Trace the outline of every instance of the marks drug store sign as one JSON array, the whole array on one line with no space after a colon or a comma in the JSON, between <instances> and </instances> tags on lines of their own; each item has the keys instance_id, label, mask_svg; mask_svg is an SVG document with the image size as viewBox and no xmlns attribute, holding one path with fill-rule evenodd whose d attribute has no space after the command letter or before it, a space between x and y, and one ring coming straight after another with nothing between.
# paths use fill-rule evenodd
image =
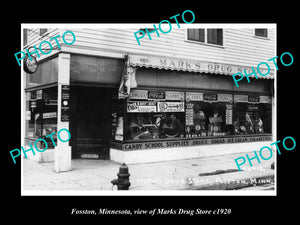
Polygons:
<instances>
[{"instance_id":1,"label":"marks drug store sign","mask_svg":"<svg viewBox=\"0 0 300 225\"><path fill-rule=\"evenodd\" d=\"M265 141L272 141L272 137L270 135L262 136L261 135L257 137L250 136L252 137L247 136L239 137L210 138L194 139L184 140L162 141L151 142L137 143L129 143L125 144L117 143L110 143L110 146L117 149L126 151L135 150L141 150L157 148L183 147L188 146L208 145L215 144L236 143L250 142Z\"/></svg>"},{"instance_id":2,"label":"marks drug store sign","mask_svg":"<svg viewBox=\"0 0 300 225\"><path fill-rule=\"evenodd\" d=\"M181 71L197 72L204 73L210 73L230 75L236 74L241 72L245 70L249 75L252 71L251 67L221 63L207 62L195 60L190 60L174 58L156 57L152 56L140 55L130 55L130 64L133 66L149 67L163 69L167 69ZM264 77L268 78L273 77L274 73L273 69L270 69L269 74ZM261 73L266 73L268 70L264 68L260 68Z\"/></svg>"}]
</instances>

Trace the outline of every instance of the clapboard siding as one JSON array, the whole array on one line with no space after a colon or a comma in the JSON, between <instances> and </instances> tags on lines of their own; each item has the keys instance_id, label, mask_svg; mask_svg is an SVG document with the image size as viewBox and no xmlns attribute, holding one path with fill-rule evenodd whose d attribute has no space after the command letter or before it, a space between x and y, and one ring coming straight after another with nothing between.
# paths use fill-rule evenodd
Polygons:
<instances>
[{"instance_id":1,"label":"clapboard siding","mask_svg":"<svg viewBox=\"0 0 300 225\"><path fill-rule=\"evenodd\" d=\"M75 33L76 39L75 43L71 45L64 45L60 39L62 50L75 52L80 49L80 53L84 55L84 50L102 51L118 53L141 54L160 56L174 57L197 60L248 66L255 66L262 61L266 61L276 55L275 50L275 28L268 29L268 38L260 38L254 37L254 29L246 28L223 28L223 38L224 47L213 46L199 43L193 43L186 40L186 29L182 28L173 28L171 32L167 34L160 33L160 37L157 37L155 32L151 34L152 40L148 39L147 35L142 39L140 39L141 45L138 45L133 33L140 29L135 26L132 28L101 28L97 29L85 28L72 28L68 29ZM39 43L44 40L48 40L53 36L64 33L65 29L49 29L49 35L44 37L41 41L39 34L39 29L34 29L27 43ZM51 42L55 45L55 41Z\"/></svg>"},{"instance_id":2,"label":"clapboard siding","mask_svg":"<svg viewBox=\"0 0 300 225\"><path fill-rule=\"evenodd\" d=\"M274 29L269 29L269 37L266 39L254 37L254 33L253 29L228 29L230 28L224 29L224 46L223 48L202 44L185 41L186 29L173 29L169 34L161 34L158 38L154 32L151 36L153 40L149 40L146 36L142 39L140 39L142 45L138 45L133 34L138 29L132 29L75 29L71 30L76 34L76 41L72 47L76 48L77 47L96 50L98 49L123 53L142 54L174 57L191 59L232 64L238 64L248 66L254 66L262 61L266 61L270 58L275 56L275 38Z\"/></svg>"},{"instance_id":3,"label":"clapboard siding","mask_svg":"<svg viewBox=\"0 0 300 225\"><path fill-rule=\"evenodd\" d=\"M60 34L60 30L58 29L48 29L48 30L45 34L41 35L40 34L40 29L36 28L32 28L34 29L28 29L27 33L28 39L27 38L27 43L24 47L32 46L34 45L38 48L40 43L43 41L49 41L53 47L54 48L56 48L57 44L56 44L55 40L50 40L50 38L56 36ZM41 46L44 48L49 48L47 44ZM57 41L58 40L60 44L62 40L61 41L58 37ZM33 49L30 50L33 51Z\"/></svg>"}]
</instances>

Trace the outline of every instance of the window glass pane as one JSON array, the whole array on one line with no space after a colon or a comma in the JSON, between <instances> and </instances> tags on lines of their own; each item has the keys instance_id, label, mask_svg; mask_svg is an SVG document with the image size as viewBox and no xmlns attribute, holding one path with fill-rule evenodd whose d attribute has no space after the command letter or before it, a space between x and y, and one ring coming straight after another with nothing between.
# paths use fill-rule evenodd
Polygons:
<instances>
[{"instance_id":1,"label":"window glass pane","mask_svg":"<svg viewBox=\"0 0 300 225\"><path fill-rule=\"evenodd\" d=\"M223 29L207 29L207 43L219 45L223 45Z\"/></svg>"},{"instance_id":2,"label":"window glass pane","mask_svg":"<svg viewBox=\"0 0 300 225\"><path fill-rule=\"evenodd\" d=\"M126 139L129 140L162 139L180 137L184 137L184 113L174 112L166 112L162 113L128 113L127 130L127 135Z\"/></svg>"},{"instance_id":3,"label":"window glass pane","mask_svg":"<svg viewBox=\"0 0 300 225\"><path fill-rule=\"evenodd\" d=\"M194 39L196 40L200 40L199 33L199 29L196 29L194 30L195 34Z\"/></svg>"},{"instance_id":4,"label":"window glass pane","mask_svg":"<svg viewBox=\"0 0 300 225\"><path fill-rule=\"evenodd\" d=\"M267 29L255 29L255 34L256 36L267 37L268 35Z\"/></svg>"},{"instance_id":5,"label":"window glass pane","mask_svg":"<svg viewBox=\"0 0 300 225\"><path fill-rule=\"evenodd\" d=\"M194 40L195 33L195 29L188 29L188 40Z\"/></svg>"},{"instance_id":6,"label":"window glass pane","mask_svg":"<svg viewBox=\"0 0 300 225\"><path fill-rule=\"evenodd\" d=\"M163 139L180 137L184 137L185 111L184 92L149 90L133 90L127 102L127 116L125 124L125 139L128 140Z\"/></svg>"},{"instance_id":7,"label":"window glass pane","mask_svg":"<svg viewBox=\"0 0 300 225\"><path fill-rule=\"evenodd\" d=\"M191 101L191 102L186 103L186 128L185 132L187 137L195 137L218 136L232 135L233 128L231 123L228 119L228 112L227 108L232 108L230 103L217 102L213 103L196 101L195 102ZM227 107L228 104L230 105L230 107Z\"/></svg>"},{"instance_id":8,"label":"window glass pane","mask_svg":"<svg viewBox=\"0 0 300 225\"><path fill-rule=\"evenodd\" d=\"M195 41L204 42L204 33L205 33L204 29L188 29L188 40L193 40Z\"/></svg>"},{"instance_id":9,"label":"window glass pane","mask_svg":"<svg viewBox=\"0 0 300 225\"><path fill-rule=\"evenodd\" d=\"M258 104L240 103L236 103L234 109L234 134L240 134L238 135L247 134L256 134L271 133L271 122L272 124L271 117L271 104Z\"/></svg>"},{"instance_id":10,"label":"window glass pane","mask_svg":"<svg viewBox=\"0 0 300 225\"><path fill-rule=\"evenodd\" d=\"M217 29L217 44L219 45L223 45L223 30L221 29Z\"/></svg>"},{"instance_id":11,"label":"window glass pane","mask_svg":"<svg viewBox=\"0 0 300 225\"><path fill-rule=\"evenodd\" d=\"M205 30L203 29L198 29L199 31L199 41L204 42L204 40Z\"/></svg>"},{"instance_id":12,"label":"window glass pane","mask_svg":"<svg viewBox=\"0 0 300 225\"><path fill-rule=\"evenodd\" d=\"M57 134L57 87L53 87L46 89L28 92L26 94L26 104L25 125L25 129L26 143L32 141L32 139L42 138L46 140L49 148L54 148L52 141L50 137L44 137L52 133L56 133L52 137L56 144L57 140L56 132ZM40 149L43 149L45 146L41 146ZM44 141L40 144L44 145Z\"/></svg>"},{"instance_id":13,"label":"window glass pane","mask_svg":"<svg viewBox=\"0 0 300 225\"><path fill-rule=\"evenodd\" d=\"M40 29L40 35L42 35L48 31L48 29Z\"/></svg>"},{"instance_id":14,"label":"window glass pane","mask_svg":"<svg viewBox=\"0 0 300 225\"><path fill-rule=\"evenodd\" d=\"M53 88L48 88L43 90L43 107L42 111L43 111L42 137L47 141L48 147L49 148L54 148L53 144L50 137L44 137L52 133L56 134L52 136L56 144L57 142L57 135L56 137L57 129L57 87L51 87Z\"/></svg>"},{"instance_id":15,"label":"window glass pane","mask_svg":"<svg viewBox=\"0 0 300 225\"><path fill-rule=\"evenodd\" d=\"M23 29L23 45L26 45L28 40L28 35L27 37L28 31L28 29Z\"/></svg>"},{"instance_id":16,"label":"window glass pane","mask_svg":"<svg viewBox=\"0 0 300 225\"><path fill-rule=\"evenodd\" d=\"M39 93L39 91L31 91L26 93L26 113L25 117L26 123L25 121L26 127L26 137L33 138L39 138L41 135L41 128L42 120L41 113L42 113L41 109L41 105L42 99L38 96L37 98L37 92Z\"/></svg>"},{"instance_id":17,"label":"window glass pane","mask_svg":"<svg viewBox=\"0 0 300 225\"><path fill-rule=\"evenodd\" d=\"M213 43L213 29L207 29L207 43Z\"/></svg>"}]
</instances>

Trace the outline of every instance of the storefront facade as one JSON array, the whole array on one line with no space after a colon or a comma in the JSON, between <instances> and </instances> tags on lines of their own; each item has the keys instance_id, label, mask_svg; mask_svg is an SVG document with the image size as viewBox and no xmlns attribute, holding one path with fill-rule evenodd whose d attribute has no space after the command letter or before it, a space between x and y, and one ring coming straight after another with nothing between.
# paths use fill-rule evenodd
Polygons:
<instances>
[{"instance_id":1,"label":"storefront facade","mask_svg":"<svg viewBox=\"0 0 300 225\"><path fill-rule=\"evenodd\" d=\"M179 57L163 56L127 52L108 54L86 54L82 51L64 48L62 44L62 49L39 61L38 70L33 74L26 74L25 87L24 111L25 119L25 134L24 141L25 145L41 136L48 141L48 150L28 157L40 162L54 161L56 172L71 170L71 159L81 158L86 159L108 159L122 163L136 163L153 162L201 157L225 154L254 151L272 142L275 128L274 70L267 76L258 79L250 78L250 84L244 79L236 88L231 75L242 70L251 71L251 67L234 63L228 63L199 60ZM134 79L137 87L131 87L129 96L125 98L119 98L119 90L126 66L134 69ZM66 127L71 132L71 140L67 143L58 143L54 135L55 147L45 136Z\"/></svg>"},{"instance_id":2,"label":"storefront facade","mask_svg":"<svg viewBox=\"0 0 300 225\"><path fill-rule=\"evenodd\" d=\"M160 161L182 159L246 151L250 151L272 140L272 101L273 79L251 79L250 83L245 82L237 89L234 84L230 75L234 71L242 70L239 66L214 63L210 63L159 57L139 56L134 54L131 58L131 65L137 67L136 74L137 88L131 90L129 97L124 101L125 106L123 111L115 114L110 152L112 160L129 163ZM221 72L209 71L217 67ZM171 62L172 68L167 66L167 61ZM199 66L192 70L192 64ZM201 68L201 72L197 72L197 68ZM161 62L151 64L150 62Z\"/></svg>"}]
</instances>

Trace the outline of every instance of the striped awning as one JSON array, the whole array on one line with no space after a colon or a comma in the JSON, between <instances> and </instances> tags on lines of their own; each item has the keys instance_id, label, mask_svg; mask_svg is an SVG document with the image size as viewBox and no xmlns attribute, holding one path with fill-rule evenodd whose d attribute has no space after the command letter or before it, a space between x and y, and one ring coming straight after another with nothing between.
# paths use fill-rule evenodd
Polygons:
<instances>
[{"instance_id":1,"label":"striped awning","mask_svg":"<svg viewBox=\"0 0 300 225\"><path fill-rule=\"evenodd\" d=\"M214 62L208 62L186 59L174 58L143 55L129 55L130 59L129 62L131 66L137 67L156 68L161 69L181 71L185 71L199 73L207 73L224 75L228 75L230 76L237 73L244 73L244 69L248 75L249 74L253 73L252 67L248 66L244 66L231 64L218 63ZM269 73L267 68L262 66L259 69L260 73L257 70L258 69L254 66L255 71L259 79L274 79L274 69L271 68ZM255 74L248 76L255 79ZM259 74L268 74L268 75L263 76Z\"/></svg>"}]
</instances>

